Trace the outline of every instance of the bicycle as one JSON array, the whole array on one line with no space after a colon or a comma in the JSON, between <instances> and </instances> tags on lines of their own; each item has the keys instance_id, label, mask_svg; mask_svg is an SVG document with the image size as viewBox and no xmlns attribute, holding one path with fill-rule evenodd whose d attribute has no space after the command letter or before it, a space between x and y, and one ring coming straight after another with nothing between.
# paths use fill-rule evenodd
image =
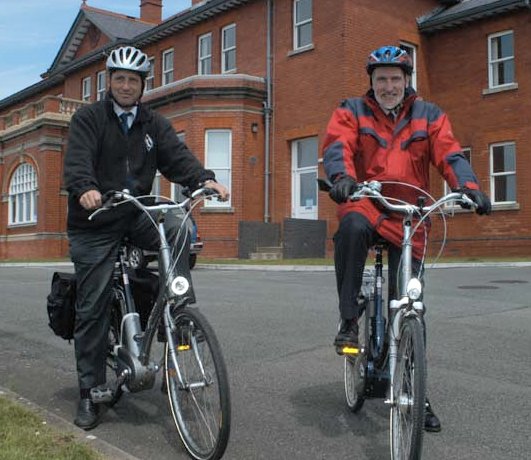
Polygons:
<instances>
[{"instance_id":1,"label":"bicycle","mask_svg":"<svg viewBox=\"0 0 531 460\"><path fill-rule=\"evenodd\" d=\"M158 295L143 329L132 292L129 275L130 270L126 242L122 244L116 264L112 283L113 295L107 364L107 382L104 387L93 389L90 394L94 402L115 405L125 391L133 393L152 388L158 371L164 369L164 385L173 419L181 440L189 456L198 460L216 460L223 456L229 440L231 420L230 389L227 372L220 346L213 329L203 314L185 301L190 285L188 279L176 273L175 267L188 240L184 238L183 247L170 247L165 235L164 224L167 213L172 212L182 213L182 221L176 241L180 241L180 232L186 231L186 222L193 208L201 201L213 195L212 190L204 188L197 190L181 203L174 203L167 199L162 203L146 205L139 200L158 198L153 196L134 197L126 191L108 193L103 206L90 215L90 220L99 213L130 202L147 214L158 230L160 240L159 257ZM158 362L152 359L152 344L156 336L165 343L162 359Z\"/></svg>"},{"instance_id":2,"label":"bicycle","mask_svg":"<svg viewBox=\"0 0 531 460\"><path fill-rule=\"evenodd\" d=\"M376 181L361 183L349 200L366 198L375 200L388 211L402 214L403 237L401 261L397 278L397 298L389 300L385 309L383 290L383 254L388 244L382 239L378 240L373 247L375 258L374 268L364 270L363 280L358 301L360 307L359 324L359 348L344 347L341 351L344 356L344 378L346 402L351 412L359 412L367 398L385 398L385 402L390 408L390 447L392 460L416 460L421 458L424 427L426 392L426 371L425 330L423 318L424 306L422 300L423 286L419 276L413 276L412 236L431 214L441 209L444 204L452 202L474 207L475 203L463 193L452 192L433 202L432 206L425 206L425 197L420 197L417 206L385 197L380 193L382 184ZM331 185L319 180L320 190L328 191Z\"/></svg>"}]
</instances>

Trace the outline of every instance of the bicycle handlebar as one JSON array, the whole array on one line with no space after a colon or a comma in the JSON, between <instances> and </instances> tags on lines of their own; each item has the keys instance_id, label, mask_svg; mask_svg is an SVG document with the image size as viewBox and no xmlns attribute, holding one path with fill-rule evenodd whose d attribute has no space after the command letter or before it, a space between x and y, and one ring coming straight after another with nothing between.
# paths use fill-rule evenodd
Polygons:
<instances>
[{"instance_id":1,"label":"bicycle handlebar","mask_svg":"<svg viewBox=\"0 0 531 460\"><path fill-rule=\"evenodd\" d=\"M403 204L396 204L392 203L385 197L381 193L382 186L380 182L376 181L362 182L356 191L349 197L352 202L364 197L375 199L390 211L411 215L415 213L422 214L429 214L443 205L448 202L455 201L466 206L477 208L477 204L469 198L466 194L458 192L452 192L442 197L429 206L420 206L407 203Z\"/></svg>"},{"instance_id":2,"label":"bicycle handlebar","mask_svg":"<svg viewBox=\"0 0 531 460\"><path fill-rule=\"evenodd\" d=\"M136 197L130 194L129 190L125 189L121 191L112 191L106 192L103 196L103 205L92 213L87 220L91 220L100 213L111 209L117 206L131 201L135 206L144 211L163 211L175 209L186 209L189 204L199 198L205 198L219 195L216 191L210 188L204 187L195 190L183 201L179 203L161 203L153 205L146 205L141 202L139 198L144 198L155 197L151 195Z\"/></svg>"}]
</instances>

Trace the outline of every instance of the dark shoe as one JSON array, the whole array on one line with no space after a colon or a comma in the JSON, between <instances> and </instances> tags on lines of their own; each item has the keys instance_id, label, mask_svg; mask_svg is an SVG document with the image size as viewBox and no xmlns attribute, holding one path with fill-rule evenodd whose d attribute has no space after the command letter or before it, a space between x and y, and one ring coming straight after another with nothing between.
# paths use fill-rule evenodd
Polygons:
<instances>
[{"instance_id":1,"label":"dark shoe","mask_svg":"<svg viewBox=\"0 0 531 460\"><path fill-rule=\"evenodd\" d=\"M77 416L74 422L77 426L85 430L90 430L96 427L99 423L99 405L95 404L90 398L82 398L79 403L77 412Z\"/></svg>"},{"instance_id":2,"label":"dark shoe","mask_svg":"<svg viewBox=\"0 0 531 460\"><path fill-rule=\"evenodd\" d=\"M358 337L358 328L357 319L352 319L350 320L341 320L341 321L338 333L334 341L334 345L336 348L337 353L341 355L345 353L346 349L359 350ZM358 351L353 352L357 353Z\"/></svg>"},{"instance_id":3,"label":"dark shoe","mask_svg":"<svg viewBox=\"0 0 531 460\"><path fill-rule=\"evenodd\" d=\"M441 424L439 418L435 414L428 399L426 399L425 408L425 431L430 432L441 432Z\"/></svg>"}]
</instances>

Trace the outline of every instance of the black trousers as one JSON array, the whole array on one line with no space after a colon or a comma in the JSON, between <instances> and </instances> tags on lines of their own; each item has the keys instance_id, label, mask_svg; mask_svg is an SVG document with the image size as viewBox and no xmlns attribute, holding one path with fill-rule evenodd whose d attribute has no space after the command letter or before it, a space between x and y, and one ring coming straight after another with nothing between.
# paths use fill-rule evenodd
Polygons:
<instances>
[{"instance_id":1,"label":"black trousers","mask_svg":"<svg viewBox=\"0 0 531 460\"><path fill-rule=\"evenodd\" d=\"M159 244L158 232L145 213L138 213L124 226L122 222L117 225L95 229L69 229L68 233L71 259L74 264L77 280L76 320L74 338L79 388L85 390L105 383L107 344L110 319L111 282L115 263L117 259L121 241L126 237L136 246L150 250L158 250ZM189 231L182 231L176 244L180 219L168 212L165 225L167 239L171 245L177 244L179 248L184 244L183 253L176 271L191 282L188 259L190 242Z\"/></svg>"},{"instance_id":2,"label":"black trousers","mask_svg":"<svg viewBox=\"0 0 531 460\"><path fill-rule=\"evenodd\" d=\"M351 212L342 218L337 232L334 236L334 256L337 287L339 298L339 309L341 318L347 320L357 318L359 314L359 307L357 301L363 278L363 273L369 249L381 238L365 216L356 212ZM401 248L389 244L388 253L388 299L396 298L397 274L401 256ZM417 277L421 269L421 261L414 259L412 269Z\"/></svg>"}]
</instances>

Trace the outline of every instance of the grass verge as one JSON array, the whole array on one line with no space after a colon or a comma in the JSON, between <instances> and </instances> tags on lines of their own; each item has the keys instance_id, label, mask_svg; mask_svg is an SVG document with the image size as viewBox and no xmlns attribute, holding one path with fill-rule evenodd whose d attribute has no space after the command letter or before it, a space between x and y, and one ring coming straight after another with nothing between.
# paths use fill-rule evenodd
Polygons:
<instances>
[{"instance_id":1,"label":"grass verge","mask_svg":"<svg viewBox=\"0 0 531 460\"><path fill-rule=\"evenodd\" d=\"M0 395L0 460L24 460L28 459L37 460L104 460L101 455L75 439L72 434L60 434L51 427L33 411L5 397Z\"/></svg>"}]
</instances>

